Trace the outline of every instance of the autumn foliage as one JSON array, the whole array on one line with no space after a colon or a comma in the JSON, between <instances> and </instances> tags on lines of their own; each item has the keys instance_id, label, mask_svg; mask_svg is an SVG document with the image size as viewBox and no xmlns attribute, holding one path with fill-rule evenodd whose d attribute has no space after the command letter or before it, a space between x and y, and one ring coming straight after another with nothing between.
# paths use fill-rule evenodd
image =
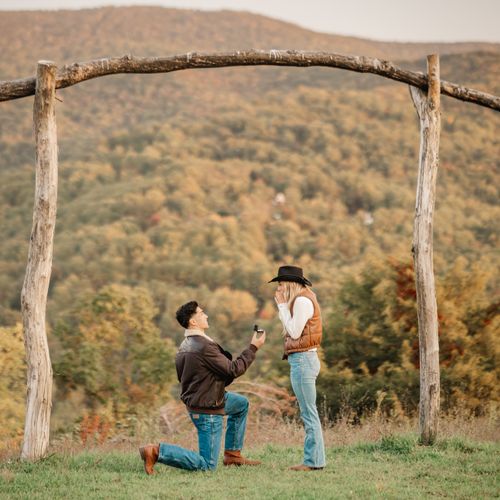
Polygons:
<instances>
[{"instance_id":1,"label":"autumn foliage","mask_svg":"<svg viewBox=\"0 0 500 500\"><path fill-rule=\"evenodd\" d=\"M323 310L325 333L317 400L323 417L335 419L348 413L357 421L376 409L386 416L415 414L418 402L418 342L411 249L419 139L418 123L406 87L374 77L318 68L231 68L164 75L124 75L94 80L59 92L64 101L57 103L60 181L53 265L47 312L48 333L55 380L53 431L75 432L85 443L132 430L135 420L149 411L155 414L178 395L172 360L183 333L174 318L178 305L196 298L209 314L210 334L236 354L248 344L254 322L268 329L268 342L243 380L289 391L288 365L281 360L282 336L269 280L281 264L299 264L313 283ZM498 257L499 184L498 179L498 113L444 98L434 237L434 265L437 283L443 411L483 414L498 405L499 330ZM163 55L166 46L172 51L237 49L235 38L246 32L248 46L268 45L308 50L331 49L333 40L345 51L390 57L405 67L422 69L424 48L409 44L382 44L316 35L258 17L228 13L219 18L215 37L206 37L204 15L160 10L140 42L125 36L131 24L152 20L144 10L113 9L98 38L92 35L94 25L106 9L76 13L12 13L0 19L4 31L0 68L5 79L31 75L37 57L52 58L59 64L132 50L137 55ZM19 297L25 269L32 216L34 155L31 125L31 100L3 103L0 130L0 379L1 439L20 439L23 424L25 376ZM456 54L466 46L450 45L441 58L442 78L500 95L496 50ZM79 30L67 28L58 16L75 17ZM18 37L8 30L35 24L40 31L18 29ZM289 401L269 391L264 398Z\"/></svg>"}]
</instances>

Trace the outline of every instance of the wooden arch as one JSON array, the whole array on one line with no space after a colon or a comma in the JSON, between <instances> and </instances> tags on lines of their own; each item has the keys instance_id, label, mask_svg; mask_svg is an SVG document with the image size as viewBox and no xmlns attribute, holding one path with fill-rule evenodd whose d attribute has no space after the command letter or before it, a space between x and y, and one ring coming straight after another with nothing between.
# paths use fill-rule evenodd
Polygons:
<instances>
[{"instance_id":1,"label":"wooden arch","mask_svg":"<svg viewBox=\"0 0 500 500\"><path fill-rule=\"evenodd\" d=\"M306 67L317 66L337 68L364 73L371 73L409 85L411 97L420 120L420 149L412 250L414 261L417 298L420 357L420 394L419 417L421 443L432 444L437 436L440 388L438 327L433 265L433 219L436 179L439 160L440 118L440 94L500 111L500 97L441 80L438 55L427 56L427 74L402 69L388 61L362 56L349 56L333 53L282 50L252 51L207 54L190 53L170 57L138 58L128 55L118 58L107 58L65 66L59 71L52 61L38 61L36 77L0 82L0 102L35 95L33 116L36 147L36 183L33 221L26 272L21 297L23 323L28 369L27 405L23 446L21 457L28 460L36 460L46 455L49 443L49 429L52 401L52 371L45 327L46 303L52 265L53 242L57 203L57 136L55 114L56 89L64 88L91 79L107 75L123 73L164 73L194 68L211 68L264 65Z\"/></svg>"}]
</instances>

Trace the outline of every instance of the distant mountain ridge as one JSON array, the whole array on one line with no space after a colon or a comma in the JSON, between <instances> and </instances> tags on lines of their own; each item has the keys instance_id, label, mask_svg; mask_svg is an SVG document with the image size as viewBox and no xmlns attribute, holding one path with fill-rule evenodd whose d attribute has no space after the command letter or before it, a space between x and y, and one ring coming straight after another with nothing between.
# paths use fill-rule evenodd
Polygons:
<instances>
[{"instance_id":1,"label":"distant mountain ridge","mask_svg":"<svg viewBox=\"0 0 500 500\"><path fill-rule=\"evenodd\" d=\"M48 317L51 323L72 308L78 298L111 283L148 287L160 309L158 324L165 336L176 330L171 309L182 300L199 295L203 301L213 290L228 301L236 291L244 293L251 318L255 304L266 317L273 305L265 279L280 263L297 262L307 269L320 294L331 302L339 289L341 278L355 273L372 259L401 258L411 260L410 253L419 139L418 121L406 86L377 76L326 68L245 67L195 70L149 75L114 75L89 81L58 91L57 114L60 182L57 225ZM131 7L55 12L0 12L0 80L32 76L38 59L53 59L57 65L129 53L141 56L158 56L194 51L281 48L330 51L388 58L404 68L424 70L426 53L441 52L441 78L500 95L500 44L394 44L316 33L266 17L226 11L215 13L156 8ZM498 220L498 136L500 113L443 97L442 135L435 240L436 273L442 275L457 257L462 256L493 270ZM32 129L33 97L0 104L0 325L12 325L19 319L19 302L32 219L35 156ZM275 202L278 192L286 195L286 206L278 207Z\"/></svg>"},{"instance_id":2,"label":"distant mountain ridge","mask_svg":"<svg viewBox=\"0 0 500 500\"><path fill-rule=\"evenodd\" d=\"M49 11L0 11L0 54L0 79L11 79L23 77L34 72L34 64L39 59L52 59L61 65L73 62L132 53L139 56L156 56L176 53L251 49L288 49L326 51L370 56L388 59L416 59L435 52L442 54L464 53L474 51L500 51L500 44L475 42L453 43L410 43L384 42L345 36L317 33L292 24L255 14L225 10L216 12L152 7L106 7L96 9Z\"/></svg>"},{"instance_id":3,"label":"distant mountain ridge","mask_svg":"<svg viewBox=\"0 0 500 500\"><path fill-rule=\"evenodd\" d=\"M291 24L254 14L230 11L213 12L152 7L105 7L100 9L49 11L0 11L0 81L34 75L38 59L52 59L59 67L69 63L126 54L141 56L164 56L192 51L205 52L254 48L263 49L279 48L338 52L386 58L407 69L425 70L425 55L432 52L441 53L441 78L492 93L500 93L499 63L500 44L476 43L429 44L380 42L349 37L316 33ZM153 120L163 120L181 113L196 117L213 113L220 105L233 100L262 98L263 94L277 90L288 92L303 86L320 88L363 90L382 86L401 85L379 77L326 68L245 67L183 71L169 74L145 75L117 75L93 80L57 92L65 100L58 107L59 139L72 136L78 124L88 126L87 133L103 134L95 123L105 123L108 129L115 129ZM9 137L9 141L26 140L26 133L31 130L31 98L1 104L0 136Z\"/></svg>"}]
</instances>

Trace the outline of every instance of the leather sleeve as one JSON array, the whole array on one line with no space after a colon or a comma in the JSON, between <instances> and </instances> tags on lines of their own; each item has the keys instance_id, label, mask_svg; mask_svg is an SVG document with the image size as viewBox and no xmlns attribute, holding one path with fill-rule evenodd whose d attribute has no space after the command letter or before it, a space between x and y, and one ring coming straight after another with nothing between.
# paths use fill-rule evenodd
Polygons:
<instances>
[{"instance_id":1,"label":"leather sleeve","mask_svg":"<svg viewBox=\"0 0 500 500\"><path fill-rule=\"evenodd\" d=\"M209 370L213 372L219 377L227 381L226 385L229 385L233 379L243 375L248 368L255 359L255 354L257 350L256 346L251 345L247 348L234 360L229 360L220 350L216 343L214 343L207 346L204 353L204 362Z\"/></svg>"}]
</instances>

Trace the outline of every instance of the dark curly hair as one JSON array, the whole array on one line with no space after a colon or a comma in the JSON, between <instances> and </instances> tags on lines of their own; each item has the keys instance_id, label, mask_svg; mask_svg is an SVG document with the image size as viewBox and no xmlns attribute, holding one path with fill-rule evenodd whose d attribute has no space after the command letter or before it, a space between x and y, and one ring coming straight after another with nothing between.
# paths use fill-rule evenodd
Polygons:
<instances>
[{"instance_id":1,"label":"dark curly hair","mask_svg":"<svg viewBox=\"0 0 500 500\"><path fill-rule=\"evenodd\" d=\"M199 304L195 301L190 301L180 307L176 312L176 318L181 326L187 329L189 326L189 321L194 314L195 314Z\"/></svg>"}]
</instances>

